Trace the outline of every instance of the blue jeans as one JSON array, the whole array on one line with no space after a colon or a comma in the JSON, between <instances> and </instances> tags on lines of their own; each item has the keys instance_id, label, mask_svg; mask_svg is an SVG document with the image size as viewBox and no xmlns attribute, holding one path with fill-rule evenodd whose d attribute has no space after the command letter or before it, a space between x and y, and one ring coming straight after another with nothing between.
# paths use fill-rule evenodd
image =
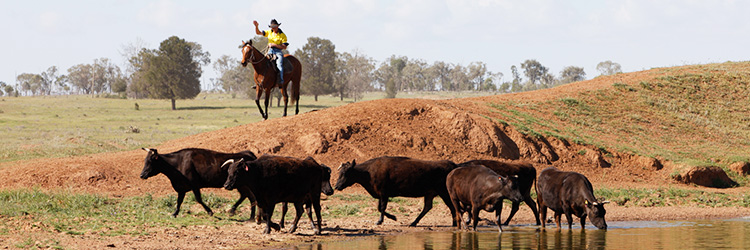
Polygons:
<instances>
[{"instance_id":1,"label":"blue jeans","mask_svg":"<svg viewBox=\"0 0 750 250\"><path fill-rule=\"evenodd\" d=\"M284 82L283 77L284 73L283 64L284 55L281 49L274 48L270 48L268 52L268 54L275 54L277 57L276 64L279 71L279 82L283 83Z\"/></svg>"}]
</instances>

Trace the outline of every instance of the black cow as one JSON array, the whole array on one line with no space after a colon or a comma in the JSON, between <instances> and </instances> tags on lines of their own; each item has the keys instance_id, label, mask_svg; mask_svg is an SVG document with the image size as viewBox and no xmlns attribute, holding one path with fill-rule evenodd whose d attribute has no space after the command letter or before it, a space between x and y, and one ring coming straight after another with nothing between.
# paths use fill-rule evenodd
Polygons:
<instances>
[{"instance_id":1,"label":"black cow","mask_svg":"<svg viewBox=\"0 0 750 250\"><path fill-rule=\"evenodd\" d=\"M524 198L519 190L518 181L517 176L504 177L491 169L481 165L474 165L462 164L463 166L457 168L449 173L446 179L446 185L452 201L452 204L456 212L454 219L454 224L458 224L458 228L468 228L461 219L462 215L464 211L470 211L470 215L473 222L473 229L475 232L478 221L478 215L481 209L490 212L495 211L498 230L502 232L501 225L501 213L503 200L507 198L514 202L520 202Z\"/></svg>"},{"instance_id":2,"label":"black cow","mask_svg":"<svg viewBox=\"0 0 750 250\"><path fill-rule=\"evenodd\" d=\"M241 158L247 160L253 160L257 158L251 151L244 151L237 153L224 153L206 149L194 148L186 148L172 153L164 154L159 154L156 149L150 149L143 148L148 154L145 159L144 167L140 175L143 180L161 173L167 176L170 181L173 188L178 194L176 208L172 216L177 216L186 193L191 191L194 193L195 199L206 211L209 215L213 215L212 211L202 200L200 190L202 188L221 188L228 176L227 169L221 164L230 159L236 159ZM240 197L230 210L230 214L234 215L237 208L246 197L253 203L255 199L249 188L245 187L238 188ZM253 207L251 213L251 219L255 214L255 208Z\"/></svg>"},{"instance_id":3,"label":"black cow","mask_svg":"<svg viewBox=\"0 0 750 250\"><path fill-rule=\"evenodd\" d=\"M329 180L324 178L324 173L328 167L317 163L313 158L309 157L303 160L298 158L268 155L264 155L253 161L239 160L231 163L228 170L229 174L224 185L226 189L230 190L237 186L247 185L255 195L259 210L267 225L264 234L269 234L272 228L280 230L279 225L271 221L274 205L280 202L291 202L295 204L296 214L290 233L296 231L297 225L302 213L303 204L309 204L315 209L317 220L317 227L314 223L309 205L306 210L316 234L320 234L322 222L320 211L320 192L332 196L333 192Z\"/></svg>"},{"instance_id":4,"label":"black cow","mask_svg":"<svg viewBox=\"0 0 750 250\"><path fill-rule=\"evenodd\" d=\"M379 200L378 210L381 214L376 224L381 225L385 216L395 221L397 217L385 212L389 197L424 197L424 208L418 216L409 226L416 226L421 219L432 207L432 201L435 196L439 196L449 208L453 217L456 213L450 202L450 197L445 185L445 180L450 171L457 167L455 163L446 160L440 161L428 161L413 159L405 157L396 157L384 156L368 160L358 165L355 161L344 163L339 167L339 174L336 186L336 190L342 190L356 183L361 184L371 196Z\"/></svg>"},{"instance_id":5,"label":"black cow","mask_svg":"<svg viewBox=\"0 0 750 250\"><path fill-rule=\"evenodd\" d=\"M582 230L585 226L585 220L588 215L590 221L599 229L606 229L607 225L604 217L606 212L604 206L609 201L599 202L594 195L592 186L588 179L581 173L560 171L553 167L550 167L543 170L538 177L536 187L537 197L540 213L540 219L546 219L547 207L555 212L555 220L558 229L561 228L561 215L565 214L570 228L572 228L573 221L572 214L580 218ZM541 227L545 227L544 223Z\"/></svg>"},{"instance_id":6,"label":"black cow","mask_svg":"<svg viewBox=\"0 0 750 250\"><path fill-rule=\"evenodd\" d=\"M533 198L531 197L530 192L534 185L536 178L536 170L531 163L523 162L505 162L490 160L473 160L462 163L458 166L477 164L478 165L482 165L493 170L498 174L506 177L511 176L518 176L518 188L523 196L523 200L532 211L537 225L542 225L538 215L537 205ZM503 225L508 225L513 217L519 209L519 205L522 201L513 201L511 211Z\"/></svg>"}]
</instances>

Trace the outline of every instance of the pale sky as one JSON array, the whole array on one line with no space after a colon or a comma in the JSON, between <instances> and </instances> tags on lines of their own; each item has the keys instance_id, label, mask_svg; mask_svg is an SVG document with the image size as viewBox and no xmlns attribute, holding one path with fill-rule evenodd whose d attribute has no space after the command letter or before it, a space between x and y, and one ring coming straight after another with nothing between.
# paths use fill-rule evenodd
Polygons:
<instances>
[{"instance_id":1,"label":"pale sky","mask_svg":"<svg viewBox=\"0 0 750 250\"><path fill-rule=\"evenodd\" d=\"M588 80L598 75L595 67L599 62L610 60L620 64L625 72L681 65L750 60L750 1L728 0L606 0L594 1L522 0L411 0L403 1L347 0L313 1L309 0L199 1L158 0L152 1L99 0L83 1L14 1L0 0L0 80L14 85L16 75L24 73L39 73L54 65L65 75L71 66L82 63L91 64L95 59L105 57L110 59L124 70L125 58L120 54L125 45L143 41L147 48L158 48L160 42L173 35L202 45L211 55L212 63L223 54L240 58L239 42L255 36L251 20L257 20L265 30L271 18L277 18L289 39L291 53L300 48L313 36L331 40L336 46L336 52L351 52L355 49L380 62L393 55L422 59L431 65L435 60L466 65L475 61L486 62L490 71L504 73L503 82L510 79L510 67L534 58L556 75L566 66L584 67ZM204 69L202 80L206 82L217 74L209 64Z\"/></svg>"}]
</instances>

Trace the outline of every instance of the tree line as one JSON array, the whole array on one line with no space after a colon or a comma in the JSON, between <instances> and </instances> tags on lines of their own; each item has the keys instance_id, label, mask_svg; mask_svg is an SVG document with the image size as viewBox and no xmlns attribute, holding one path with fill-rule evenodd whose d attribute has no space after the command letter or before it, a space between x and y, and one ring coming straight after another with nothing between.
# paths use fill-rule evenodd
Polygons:
<instances>
[{"instance_id":1,"label":"tree line","mask_svg":"<svg viewBox=\"0 0 750 250\"><path fill-rule=\"evenodd\" d=\"M320 95L329 95L360 100L365 92L377 90L385 92L387 98L395 98L398 92L411 91L486 91L506 93L541 89L587 79L583 67L569 66L556 75L536 60L530 59L510 67L510 80L503 81L504 73L491 71L485 62L472 62L466 65L440 61L429 63L422 59L393 55L379 62L357 50L339 53L331 40L317 37L309 37L304 45L293 52L303 65L302 94L314 96L315 101ZM78 64L67 69L67 74L61 73L55 65L40 73L24 73L17 76L15 86L0 81L0 95L14 96L23 95L85 94L92 95L112 95L120 97L170 99L175 109L175 100L195 98L201 91L200 79L204 67L211 63L209 52L203 50L200 44L172 36L161 42L158 48L151 49L132 44L124 47L123 55L127 61L124 70L107 58L96 59L90 64ZM209 80L213 90L242 95L252 96L252 67L242 67L236 57L222 55L212 65L218 76ZM602 75L610 75L622 72L619 64L611 61L598 63L596 70ZM252 39L254 46L264 52L268 40L264 37L257 36Z\"/></svg>"}]
</instances>

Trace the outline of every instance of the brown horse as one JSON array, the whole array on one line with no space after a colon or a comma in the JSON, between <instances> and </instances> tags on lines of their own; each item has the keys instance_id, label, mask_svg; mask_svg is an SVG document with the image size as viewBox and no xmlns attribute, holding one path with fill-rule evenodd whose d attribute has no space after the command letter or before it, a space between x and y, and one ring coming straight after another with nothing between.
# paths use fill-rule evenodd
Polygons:
<instances>
[{"instance_id":1,"label":"brown horse","mask_svg":"<svg viewBox=\"0 0 750 250\"><path fill-rule=\"evenodd\" d=\"M242 51L243 57L241 63L244 68L249 61L254 69L254 78L256 85L256 97L255 101L263 118L268 119L268 109L270 93L277 85L277 80L278 74L276 70L276 65L252 45L252 41L242 41ZM299 110L300 86L302 67L298 59L291 55L287 54L283 57L292 64L293 68L292 72L285 72L284 77L284 81L280 89L284 102L284 112L283 116L287 116L287 106L288 102L287 85L292 81L292 86L291 90L292 96L292 102L296 103L295 114L298 114ZM259 102L259 101L263 93L265 93L265 113Z\"/></svg>"}]
</instances>

